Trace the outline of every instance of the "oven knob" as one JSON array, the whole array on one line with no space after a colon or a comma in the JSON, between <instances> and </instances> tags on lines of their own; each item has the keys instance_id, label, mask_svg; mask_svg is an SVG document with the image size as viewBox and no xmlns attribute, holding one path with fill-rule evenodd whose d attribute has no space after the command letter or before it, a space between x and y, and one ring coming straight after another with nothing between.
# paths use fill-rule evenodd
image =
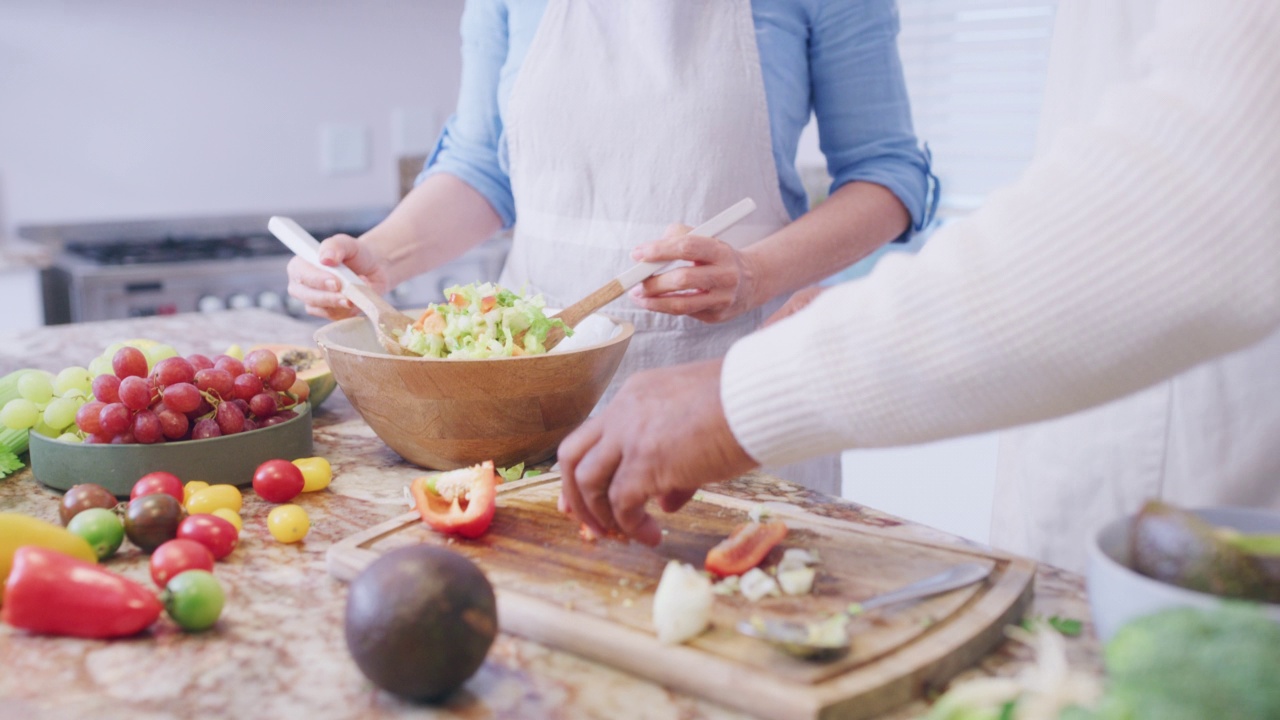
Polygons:
<instances>
[{"instance_id":1,"label":"oven knob","mask_svg":"<svg viewBox=\"0 0 1280 720\"><path fill-rule=\"evenodd\" d=\"M285 298L286 309L288 313L295 317L300 317L306 314L305 304L300 300L290 295Z\"/></svg>"},{"instance_id":2,"label":"oven knob","mask_svg":"<svg viewBox=\"0 0 1280 720\"><path fill-rule=\"evenodd\" d=\"M285 308L285 304L283 299L279 293L272 291L263 291L258 294L257 299L257 306L264 309L276 312L283 312Z\"/></svg>"},{"instance_id":3,"label":"oven knob","mask_svg":"<svg viewBox=\"0 0 1280 720\"><path fill-rule=\"evenodd\" d=\"M204 295L197 302L197 310L200 312L215 312L225 309L225 304L221 298L211 295Z\"/></svg>"},{"instance_id":4,"label":"oven knob","mask_svg":"<svg viewBox=\"0 0 1280 720\"><path fill-rule=\"evenodd\" d=\"M254 307L254 301L252 297L246 293L235 293L228 298L228 307L235 309L245 309Z\"/></svg>"}]
</instances>

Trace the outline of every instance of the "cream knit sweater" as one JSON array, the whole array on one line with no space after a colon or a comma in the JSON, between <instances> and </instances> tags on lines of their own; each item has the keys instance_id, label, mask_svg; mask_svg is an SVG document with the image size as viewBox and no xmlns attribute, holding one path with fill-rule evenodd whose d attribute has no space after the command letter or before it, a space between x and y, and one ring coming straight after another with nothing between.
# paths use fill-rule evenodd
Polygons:
<instances>
[{"instance_id":1,"label":"cream knit sweater","mask_svg":"<svg viewBox=\"0 0 1280 720\"><path fill-rule=\"evenodd\" d=\"M722 402L734 436L758 462L774 466L841 449L915 443L1046 419L1118 398L1213 357L1243 348L1280 329L1280 3L1273 0L1165 0L1156 29L1137 50L1148 71L1136 82L1113 89L1089 125L1065 130L1016 185L993 195L980 211L939 231L918 256L888 256L868 278L828 290L803 312L735 343L725 359L721 383Z\"/></svg>"}]
</instances>

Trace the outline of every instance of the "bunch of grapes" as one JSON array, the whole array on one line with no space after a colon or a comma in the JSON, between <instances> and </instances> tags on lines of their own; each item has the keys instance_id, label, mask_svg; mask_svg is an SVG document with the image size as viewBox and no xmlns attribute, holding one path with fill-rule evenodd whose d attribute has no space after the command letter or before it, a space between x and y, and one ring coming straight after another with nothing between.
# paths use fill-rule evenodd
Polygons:
<instances>
[{"instance_id":1,"label":"bunch of grapes","mask_svg":"<svg viewBox=\"0 0 1280 720\"><path fill-rule=\"evenodd\" d=\"M18 397L7 402L0 410L0 424L14 430L30 430L49 437L78 442L80 438L73 427L78 411L88 401L91 388L91 378L88 369L73 366L64 369L55 376L41 370L29 370L19 377L17 383Z\"/></svg>"},{"instance_id":2,"label":"bunch of grapes","mask_svg":"<svg viewBox=\"0 0 1280 720\"><path fill-rule=\"evenodd\" d=\"M111 373L98 374L91 382L93 400L83 404L75 414L75 423L84 434L86 443L145 444L229 435L274 425L297 416L292 409L297 403L296 374L292 368L279 364L275 354L268 350L253 350L242 360L224 354L211 359L204 355L172 356L156 362L148 374L148 357L136 347L123 346L111 358Z\"/></svg>"}]
</instances>

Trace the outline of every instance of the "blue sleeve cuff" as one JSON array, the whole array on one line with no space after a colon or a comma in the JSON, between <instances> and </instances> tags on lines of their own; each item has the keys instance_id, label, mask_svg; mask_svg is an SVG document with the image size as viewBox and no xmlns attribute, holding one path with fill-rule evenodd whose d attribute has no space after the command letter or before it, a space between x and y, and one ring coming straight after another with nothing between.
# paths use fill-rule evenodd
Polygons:
<instances>
[{"instance_id":1,"label":"blue sleeve cuff","mask_svg":"<svg viewBox=\"0 0 1280 720\"><path fill-rule=\"evenodd\" d=\"M515 205L508 175L500 166L497 154L494 149L481 145L471 146L458 140L450 131L455 119L451 117L424 164L424 168L415 181L415 186L429 176L440 173L447 173L460 179L481 194L500 218L504 229L510 228L515 223Z\"/></svg>"},{"instance_id":2,"label":"blue sleeve cuff","mask_svg":"<svg viewBox=\"0 0 1280 720\"><path fill-rule=\"evenodd\" d=\"M940 183L932 169L931 152L927 145L922 150L909 157L883 156L866 160L846 169L833 178L830 190L831 194L845 184L855 181L870 182L884 187L894 194L908 211L912 224L905 233L892 242L907 242L913 234L929 226L935 217L940 193Z\"/></svg>"}]
</instances>

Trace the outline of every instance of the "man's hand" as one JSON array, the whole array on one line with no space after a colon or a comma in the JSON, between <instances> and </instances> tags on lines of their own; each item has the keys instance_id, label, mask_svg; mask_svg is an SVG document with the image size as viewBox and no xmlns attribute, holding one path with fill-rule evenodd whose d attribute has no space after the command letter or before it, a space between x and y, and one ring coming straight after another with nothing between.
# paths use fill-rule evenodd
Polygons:
<instances>
[{"instance_id":1,"label":"man's hand","mask_svg":"<svg viewBox=\"0 0 1280 720\"><path fill-rule=\"evenodd\" d=\"M736 477L758 465L736 441L725 418L719 394L721 360L717 360L647 371L631 376L607 408L569 435L559 446L558 459L563 478L560 509L571 513L599 537L615 529L646 544L658 545L662 531L644 507L649 498L656 498L664 511L673 513L685 504L702 485Z\"/></svg>"}]
</instances>

